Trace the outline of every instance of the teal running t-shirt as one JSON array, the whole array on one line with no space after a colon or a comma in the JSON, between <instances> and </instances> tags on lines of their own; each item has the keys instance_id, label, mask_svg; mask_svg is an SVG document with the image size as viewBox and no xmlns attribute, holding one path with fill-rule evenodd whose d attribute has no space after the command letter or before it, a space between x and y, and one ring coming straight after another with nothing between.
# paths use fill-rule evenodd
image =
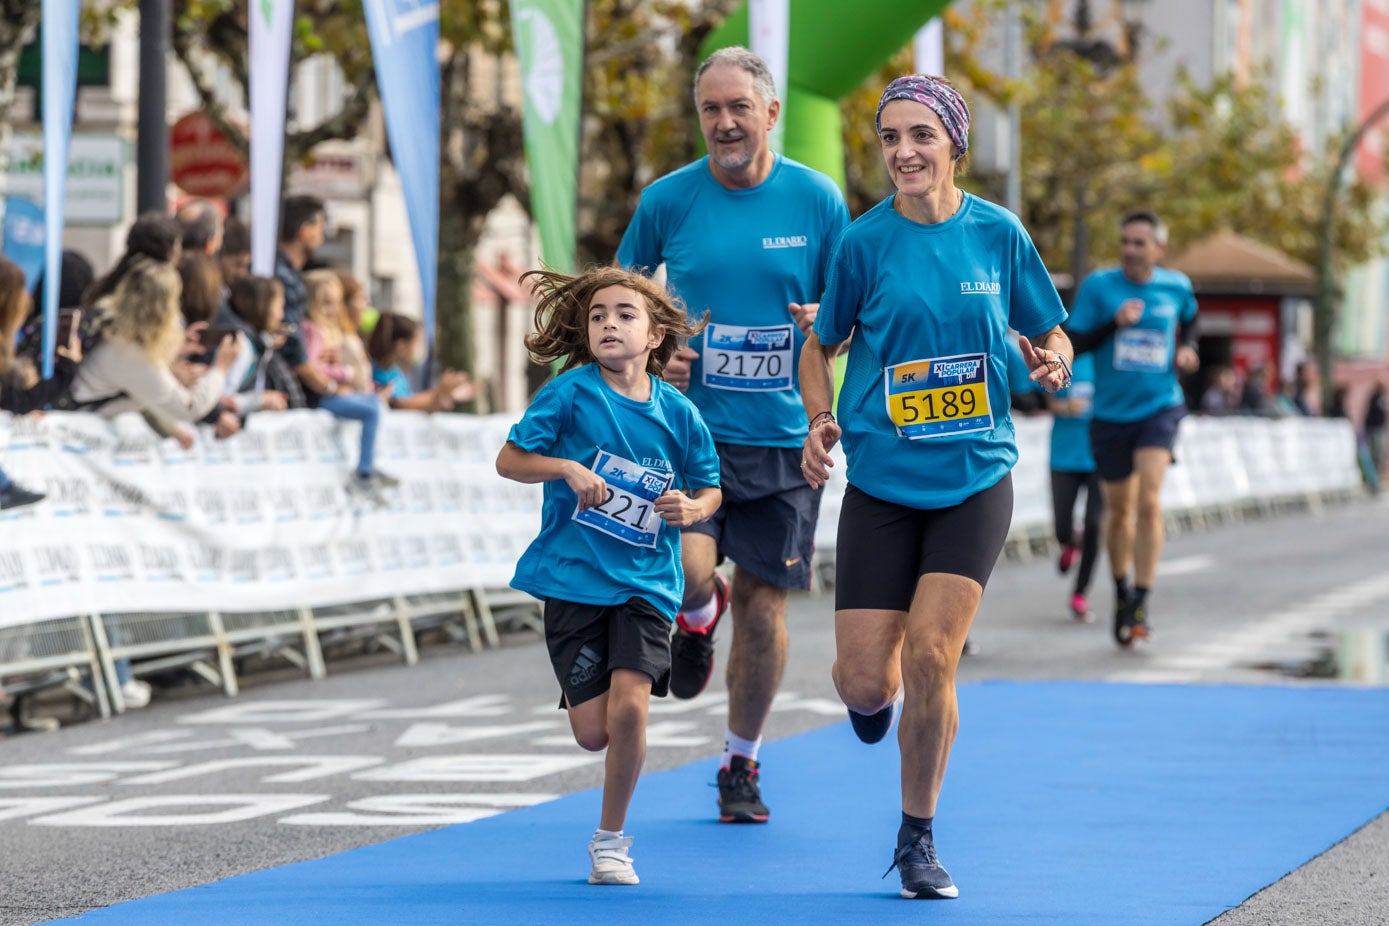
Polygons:
<instances>
[{"instance_id":1,"label":"teal running t-shirt","mask_svg":"<svg viewBox=\"0 0 1389 926\"><path fill-rule=\"evenodd\" d=\"M573 460L593 469L607 481L611 497L600 507L577 512L577 496L563 479L545 482L541 531L519 560L511 586L542 599L555 598L587 604L612 605L640 596L673 620L683 597L684 580L680 556L680 530L669 527L653 512L652 502L670 487L691 493L720 483L719 460L710 434L695 406L675 388L652 376L652 399L641 403L618 393L606 384L595 362L561 374L541 388L521 420L511 430L507 439L524 451Z\"/></svg>"},{"instance_id":2,"label":"teal running t-shirt","mask_svg":"<svg viewBox=\"0 0 1389 926\"><path fill-rule=\"evenodd\" d=\"M1144 303L1144 311L1137 324L1120 329L1093 350L1095 365L1094 418L1123 423L1145 420L1166 409L1183 404L1184 398L1174 365L1178 327L1195 319L1197 306L1189 277L1177 271L1158 267L1147 283L1134 283L1117 267L1094 272L1082 283L1072 307L1068 328L1076 332L1094 331L1113 319L1126 299L1138 299Z\"/></svg>"},{"instance_id":3,"label":"teal running t-shirt","mask_svg":"<svg viewBox=\"0 0 1389 926\"><path fill-rule=\"evenodd\" d=\"M957 214L939 224L918 224L896 213L891 196L852 223L837 246L814 330L824 344L836 345L853 335L838 408L850 483L876 498L920 509L948 508L998 483L1017 461L1015 433L1009 412L1008 352L1017 350L1007 331L1011 327L1033 340L1064 321L1067 316L1048 273L1021 222L1004 209L966 193Z\"/></svg>"},{"instance_id":4,"label":"teal running t-shirt","mask_svg":"<svg viewBox=\"0 0 1389 926\"><path fill-rule=\"evenodd\" d=\"M710 313L710 326L689 345L701 355L693 364L687 396L697 405L717 442L757 446L800 447L808 426L799 391L798 363L804 339L787 305L819 302L832 246L850 220L842 194L829 177L777 154L770 176L755 188L728 190L711 175L707 156L656 181L643 191L639 206L624 235L617 256L621 266L651 274L664 262L669 289L683 300L692 320Z\"/></svg>"},{"instance_id":5,"label":"teal running t-shirt","mask_svg":"<svg viewBox=\"0 0 1389 926\"><path fill-rule=\"evenodd\" d=\"M1050 448L1050 469L1057 472L1091 473L1095 470L1089 431L1093 410L1094 386L1094 360L1092 354L1087 353L1075 357L1071 386L1056 393L1057 399L1070 399L1079 405L1078 413L1071 416L1054 415Z\"/></svg>"}]
</instances>

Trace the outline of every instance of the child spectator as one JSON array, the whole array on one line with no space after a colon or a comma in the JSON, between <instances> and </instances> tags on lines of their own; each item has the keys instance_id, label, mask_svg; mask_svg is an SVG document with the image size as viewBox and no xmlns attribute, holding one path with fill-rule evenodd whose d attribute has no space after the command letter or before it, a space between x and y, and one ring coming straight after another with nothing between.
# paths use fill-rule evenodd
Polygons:
<instances>
[{"instance_id":1,"label":"child spectator","mask_svg":"<svg viewBox=\"0 0 1389 926\"><path fill-rule=\"evenodd\" d=\"M411 388L401 365L412 364L422 348L423 329L414 319L397 313L381 312L369 338L373 380L392 408L432 412L452 409L456 403L470 401L477 396L476 386L465 372L445 370L433 387L415 393Z\"/></svg>"},{"instance_id":2,"label":"child spectator","mask_svg":"<svg viewBox=\"0 0 1389 926\"><path fill-rule=\"evenodd\" d=\"M355 331L363 338L367 337L375 326L379 313L369 305L367 294L363 285L351 272L344 268L338 267L333 270L338 275L343 291L343 301L344 309Z\"/></svg>"},{"instance_id":3,"label":"child spectator","mask_svg":"<svg viewBox=\"0 0 1389 926\"><path fill-rule=\"evenodd\" d=\"M295 373L277 350L284 340L284 298L282 284L275 278L245 274L232 283L230 289L230 306L237 325L247 336L257 359L248 382L241 385L243 390L264 387L262 402L272 396L271 403L280 408L307 408L306 397Z\"/></svg>"},{"instance_id":4,"label":"child spectator","mask_svg":"<svg viewBox=\"0 0 1389 926\"><path fill-rule=\"evenodd\" d=\"M547 644L576 742L589 751L607 750L601 821L588 846L591 884L638 884L629 851L633 838L623 834L626 815L645 756L645 732L650 696L667 692L670 666L669 631L683 594L679 529L710 518L720 506L719 463L711 435L691 401L659 377L678 344L697 331L665 291L642 276L615 268L598 268L576 278L546 271L531 271L539 297L535 331L525 343L538 363L567 357L562 373L541 389L497 458L499 474L522 483L545 483L541 532L522 557L511 585L545 600L544 621Z\"/></svg>"},{"instance_id":5,"label":"child spectator","mask_svg":"<svg viewBox=\"0 0 1389 926\"><path fill-rule=\"evenodd\" d=\"M67 392L81 358L80 346L74 337L70 345L57 346L53 377L26 389L13 384L10 376L17 332L29 312L30 302L23 271L8 259L0 256L0 409L17 414L23 414L42 409ZM34 504L44 499L45 495L16 484L0 468L0 509L10 509Z\"/></svg>"},{"instance_id":6,"label":"child spectator","mask_svg":"<svg viewBox=\"0 0 1389 926\"><path fill-rule=\"evenodd\" d=\"M342 282L335 270L310 270L303 275L309 295L307 318L300 328L309 361L315 363L341 387L350 392L372 391L371 364L365 347L345 308Z\"/></svg>"}]
</instances>

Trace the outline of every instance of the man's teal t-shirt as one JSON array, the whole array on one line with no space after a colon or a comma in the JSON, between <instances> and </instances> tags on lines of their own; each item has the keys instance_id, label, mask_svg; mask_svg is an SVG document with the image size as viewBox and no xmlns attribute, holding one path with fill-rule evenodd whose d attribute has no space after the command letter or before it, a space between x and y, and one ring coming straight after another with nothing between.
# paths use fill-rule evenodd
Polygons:
<instances>
[{"instance_id":1,"label":"man's teal t-shirt","mask_svg":"<svg viewBox=\"0 0 1389 926\"><path fill-rule=\"evenodd\" d=\"M829 177L777 154L770 176L751 189L727 189L712 176L706 156L648 185L618 250L619 264L651 274L664 262L668 288L683 300L691 319L710 315L709 327L689 344L701 355L693 364L687 396L697 405L717 442L757 446L800 447L808 426L799 391L798 363L804 339L789 310L788 304L819 302L832 245L850 220L843 196Z\"/></svg>"},{"instance_id":2,"label":"man's teal t-shirt","mask_svg":"<svg viewBox=\"0 0 1389 926\"><path fill-rule=\"evenodd\" d=\"M853 335L838 407L850 483L871 496L910 507L932 509L952 506L998 483L1016 463L1017 451L1009 409L1008 352L1017 350L1007 330L1011 327L1034 340L1067 318L1048 272L1020 221L1006 210L966 193L955 216L938 224L919 224L896 213L891 196L853 222L838 243L814 330L825 345L837 345Z\"/></svg>"},{"instance_id":3,"label":"man's teal t-shirt","mask_svg":"<svg viewBox=\"0 0 1389 926\"><path fill-rule=\"evenodd\" d=\"M1134 283L1117 267L1097 271L1085 279L1076 295L1068 328L1076 332L1092 331L1111 321L1127 299L1140 299L1145 307L1137 324L1120 329L1093 350L1095 361L1094 417L1100 420L1125 423L1144 420L1185 402L1174 365L1178 327L1195 319L1197 307L1190 280L1185 274L1166 268L1155 268L1147 283Z\"/></svg>"},{"instance_id":4,"label":"man's teal t-shirt","mask_svg":"<svg viewBox=\"0 0 1389 926\"><path fill-rule=\"evenodd\" d=\"M652 376L652 399L642 403L619 394L604 381L595 362L561 374L541 388L521 420L511 430L507 439L523 450L577 461L595 470L607 481L611 497L599 508L577 513L577 496L563 479L545 482L541 531L519 560L511 585L536 597L602 605L622 604L632 597L642 597L673 620L682 600L684 583L680 557L680 530L669 527L653 512L652 502L670 487L692 493L720 483L719 463L712 439L696 407L675 388Z\"/></svg>"},{"instance_id":5,"label":"man's teal t-shirt","mask_svg":"<svg viewBox=\"0 0 1389 926\"><path fill-rule=\"evenodd\" d=\"M1093 410L1094 386L1094 359L1090 352L1075 357L1071 386L1056 393L1056 398L1073 400L1081 406L1078 414L1071 416L1054 415L1050 448L1050 469L1057 472L1091 473L1095 470L1089 431Z\"/></svg>"}]
</instances>

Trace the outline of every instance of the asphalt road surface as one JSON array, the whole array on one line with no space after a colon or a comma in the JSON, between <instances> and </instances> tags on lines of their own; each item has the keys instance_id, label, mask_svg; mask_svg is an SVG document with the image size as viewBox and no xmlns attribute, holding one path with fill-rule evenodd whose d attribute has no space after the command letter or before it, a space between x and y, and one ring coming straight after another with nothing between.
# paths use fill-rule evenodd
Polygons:
<instances>
[{"instance_id":1,"label":"asphalt road surface","mask_svg":"<svg viewBox=\"0 0 1389 926\"><path fill-rule=\"evenodd\" d=\"M314 683L290 668L243 676L243 694L230 701L208 685L158 689L150 707L115 718L0 741L0 926L34 923L485 816L601 784L601 758L582 752L572 743L543 646L533 631L507 633L501 648L476 654L444 644L424 647L420 664L408 668L386 654L332 661L327 679ZM1209 528L1171 537L1150 609L1157 639L1131 652L1114 647L1105 620L1113 596L1102 561L1091 595L1098 622L1084 625L1067 617L1068 585L1049 558L1003 562L995 572L971 637L978 650L961 664L961 682L989 679L1075 679L1192 684L1389 684L1389 503L1368 501ZM1213 922L1225 925L1383 922L1389 910L1389 818L1382 817ZM845 718L828 678L833 655L832 596L812 593L792 598L790 665L768 729L769 740L799 733ZM718 671L710 690L694 701L658 701L652 706L647 769L656 771L715 756L721 751L725 697ZM776 808L775 768L764 772L764 797ZM719 667L731 635L720 634Z\"/></svg>"}]
</instances>

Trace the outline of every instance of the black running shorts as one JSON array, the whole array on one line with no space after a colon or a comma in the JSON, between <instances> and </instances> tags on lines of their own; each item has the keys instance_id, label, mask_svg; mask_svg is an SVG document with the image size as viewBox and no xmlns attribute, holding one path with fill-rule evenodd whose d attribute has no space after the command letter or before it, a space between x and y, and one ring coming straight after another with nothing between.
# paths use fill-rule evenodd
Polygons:
<instances>
[{"instance_id":1,"label":"black running shorts","mask_svg":"<svg viewBox=\"0 0 1389 926\"><path fill-rule=\"evenodd\" d=\"M612 669L638 670L653 678L653 696L664 697L668 690L671 655L670 646L671 620L643 598L634 597L620 605L596 605L548 598L543 605L546 643L562 693L559 708L578 705L609 691Z\"/></svg>"},{"instance_id":2,"label":"black running shorts","mask_svg":"<svg viewBox=\"0 0 1389 926\"><path fill-rule=\"evenodd\" d=\"M718 443L716 447L720 460L723 504L714 516L684 530L714 537L721 562L725 557L770 584L784 588L809 589L816 531L822 490L810 488L801 469L802 448L763 447Z\"/></svg>"},{"instance_id":3,"label":"black running shorts","mask_svg":"<svg viewBox=\"0 0 1389 926\"><path fill-rule=\"evenodd\" d=\"M1010 473L993 486L951 507L940 509L918 509L875 498L849 484L841 508L837 539L835 578L836 610L862 609L908 611L921 575L943 573L967 577L985 587L1006 539L1012 520L1013 490Z\"/></svg>"},{"instance_id":4,"label":"black running shorts","mask_svg":"<svg viewBox=\"0 0 1389 926\"><path fill-rule=\"evenodd\" d=\"M1144 419L1133 422L1113 422L1095 418L1091 420L1090 431L1092 450L1100 480L1111 482L1127 479L1134 472L1134 454L1140 448L1160 448L1171 452L1175 445L1181 420L1187 415L1184 405L1175 405Z\"/></svg>"}]
</instances>

